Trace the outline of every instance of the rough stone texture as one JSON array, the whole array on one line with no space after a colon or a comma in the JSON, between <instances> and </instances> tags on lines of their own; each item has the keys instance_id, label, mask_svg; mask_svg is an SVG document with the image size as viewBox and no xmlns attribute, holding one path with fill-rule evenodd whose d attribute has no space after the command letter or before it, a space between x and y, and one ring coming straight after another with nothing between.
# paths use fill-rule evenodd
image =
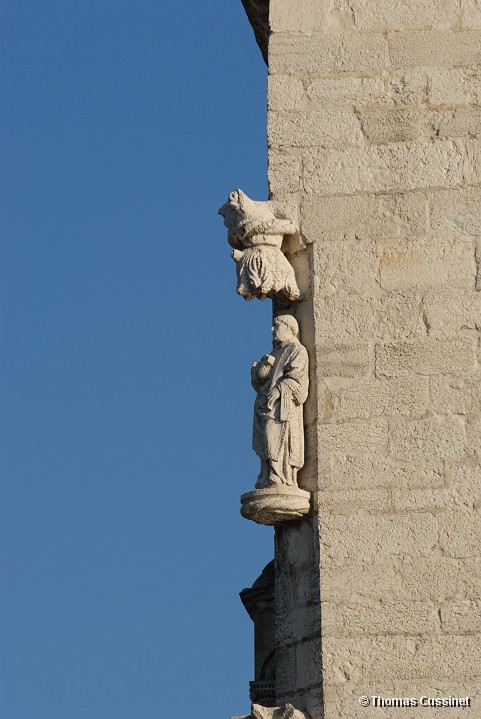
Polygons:
<instances>
[{"instance_id":1,"label":"rough stone texture","mask_svg":"<svg viewBox=\"0 0 481 719\"><path fill-rule=\"evenodd\" d=\"M431 375L469 372L474 369L476 360L476 344L471 338L460 337L455 339L445 340L438 339L378 344L375 349L376 357L376 373L378 377L389 376L393 377L414 374Z\"/></svg>"},{"instance_id":2,"label":"rough stone texture","mask_svg":"<svg viewBox=\"0 0 481 719\"><path fill-rule=\"evenodd\" d=\"M392 1L388 3L369 0L333 0L329 16L329 23L332 30L355 28L362 30L397 29L416 28L423 25L428 25L440 29L456 27L459 17L459 11L457 3L452 0L419 0L414 3L408 3Z\"/></svg>"},{"instance_id":3,"label":"rough stone texture","mask_svg":"<svg viewBox=\"0 0 481 719\"><path fill-rule=\"evenodd\" d=\"M337 241L343 239L370 239L368 240L395 238L424 234L427 229L427 199L422 193L406 193L402 194L379 195L365 194L357 196L336 196L332 197L304 196L301 208L301 230L307 242ZM346 251L341 247L340 252Z\"/></svg>"},{"instance_id":4,"label":"rough stone texture","mask_svg":"<svg viewBox=\"0 0 481 719\"><path fill-rule=\"evenodd\" d=\"M411 190L433 186L449 188L461 185L464 177L465 151L460 140L454 141L423 142L402 144L392 143L387 145L353 148L319 149L304 158L304 187L307 192L326 194L348 194L362 192L378 192Z\"/></svg>"},{"instance_id":5,"label":"rough stone texture","mask_svg":"<svg viewBox=\"0 0 481 719\"><path fill-rule=\"evenodd\" d=\"M372 714L358 703L359 696L472 696L471 709L376 709L388 719L419 719L424 713L432 719L478 719L481 715L481 523L481 4L479 0L319 0L317 5L271 0L271 35L269 41L269 179L272 196L298 203L301 235L308 247L300 288L307 295L300 305L301 329L308 328L312 375L306 422L306 480L313 491L313 513L301 523L310 528L305 547L293 526L284 528L284 543L276 545L276 558L283 570L279 592L278 697L309 713L312 719L359 719ZM312 537L317 509L319 546ZM317 624L318 596L323 633Z\"/></svg>"}]
</instances>

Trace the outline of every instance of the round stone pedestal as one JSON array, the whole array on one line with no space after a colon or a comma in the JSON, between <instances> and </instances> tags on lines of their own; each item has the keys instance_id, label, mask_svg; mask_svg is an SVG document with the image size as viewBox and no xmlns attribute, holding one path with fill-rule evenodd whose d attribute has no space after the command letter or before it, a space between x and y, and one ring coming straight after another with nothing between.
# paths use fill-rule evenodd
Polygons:
<instances>
[{"instance_id":1,"label":"round stone pedestal","mask_svg":"<svg viewBox=\"0 0 481 719\"><path fill-rule=\"evenodd\" d=\"M301 518L309 512L310 502L310 493L297 487L285 485L278 485L245 493L241 497L241 513L243 517L268 526L276 525Z\"/></svg>"}]
</instances>

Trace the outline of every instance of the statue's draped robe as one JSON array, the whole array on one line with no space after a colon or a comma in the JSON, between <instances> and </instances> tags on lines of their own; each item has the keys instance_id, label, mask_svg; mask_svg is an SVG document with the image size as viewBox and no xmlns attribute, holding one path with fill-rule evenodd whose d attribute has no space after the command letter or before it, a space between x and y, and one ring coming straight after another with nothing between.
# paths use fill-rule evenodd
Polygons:
<instances>
[{"instance_id":1,"label":"statue's draped robe","mask_svg":"<svg viewBox=\"0 0 481 719\"><path fill-rule=\"evenodd\" d=\"M255 401L253 431L253 449L262 460L280 461L283 457L290 467L299 468L304 465L303 404L306 400L308 391L308 357L306 349L295 337L275 347L271 353L276 359L268 376L263 382L253 379L253 384L258 393ZM280 390L280 396L270 410L267 405L267 395L275 386ZM284 482L291 483L285 475Z\"/></svg>"}]
</instances>

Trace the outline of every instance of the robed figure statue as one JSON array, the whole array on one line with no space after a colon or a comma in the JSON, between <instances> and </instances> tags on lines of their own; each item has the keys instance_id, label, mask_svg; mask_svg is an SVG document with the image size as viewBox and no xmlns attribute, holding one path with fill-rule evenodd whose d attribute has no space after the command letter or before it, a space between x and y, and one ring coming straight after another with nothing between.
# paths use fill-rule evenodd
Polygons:
<instances>
[{"instance_id":1,"label":"robed figure statue","mask_svg":"<svg viewBox=\"0 0 481 719\"><path fill-rule=\"evenodd\" d=\"M281 315L274 320L272 329L274 347L270 355L264 355L260 361L253 364L251 372L252 384L257 393L254 409L253 436L253 448L261 461L261 469L256 485L257 490L278 485L297 486L297 473L304 463L303 405L306 400L308 392L308 356L305 348L298 339L299 331L296 319L289 315Z\"/></svg>"}]
</instances>

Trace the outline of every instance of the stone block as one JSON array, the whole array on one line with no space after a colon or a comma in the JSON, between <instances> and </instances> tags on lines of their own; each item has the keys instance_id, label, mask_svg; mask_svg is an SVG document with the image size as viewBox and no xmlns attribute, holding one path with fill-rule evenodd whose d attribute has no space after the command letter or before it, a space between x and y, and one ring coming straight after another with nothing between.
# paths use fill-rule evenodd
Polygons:
<instances>
[{"instance_id":1,"label":"stone block","mask_svg":"<svg viewBox=\"0 0 481 719\"><path fill-rule=\"evenodd\" d=\"M390 454L393 458L408 461L432 461L449 459L454 460L460 460L464 458L466 440L464 428L462 421L455 417L429 417L424 419L391 421L390 434Z\"/></svg>"},{"instance_id":2,"label":"stone block","mask_svg":"<svg viewBox=\"0 0 481 719\"><path fill-rule=\"evenodd\" d=\"M397 559L388 559L374 563L354 560L346 560L336 563L328 562L321 553L322 570L321 575L321 616L323 621L322 608L325 602L342 603L352 603L362 601L396 601L402 594L402 588L400 578L396 570Z\"/></svg>"},{"instance_id":3,"label":"stone block","mask_svg":"<svg viewBox=\"0 0 481 719\"><path fill-rule=\"evenodd\" d=\"M465 141L465 151L466 155L464 169L465 180L466 184L478 185L481 184L481 140L477 139L469 139Z\"/></svg>"},{"instance_id":4,"label":"stone block","mask_svg":"<svg viewBox=\"0 0 481 719\"><path fill-rule=\"evenodd\" d=\"M300 159L295 156L277 153L273 152L269 152L268 159L269 163L268 176L270 193L274 196L297 192L300 186Z\"/></svg>"},{"instance_id":5,"label":"stone block","mask_svg":"<svg viewBox=\"0 0 481 719\"><path fill-rule=\"evenodd\" d=\"M346 672L352 681L381 682L392 680L414 680L419 681L423 679L445 680L474 679L479 676L479 667L481 663L481 644L478 637L449 635L434 637L355 637L351 638L329 637L324 641L323 653L326 659L324 667L326 684L344 684Z\"/></svg>"},{"instance_id":6,"label":"stone block","mask_svg":"<svg viewBox=\"0 0 481 719\"><path fill-rule=\"evenodd\" d=\"M446 511L439 516L439 533L440 537L439 542L444 554L449 557L458 558L479 557L480 549L481 525L481 510L458 509L460 510L454 510Z\"/></svg>"},{"instance_id":7,"label":"stone block","mask_svg":"<svg viewBox=\"0 0 481 719\"><path fill-rule=\"evenodd\" d=\"M359 239L394 238L425 234L427 230L427 200L423 194L417 192L388 195L360 195L351 197L341 196L322 197L316 196L304 196L301 208L301 229L307 242L315 242L345 239Z\"/></svg>"},{"instance_id":8,"label":"stone block","mask_svg":"<svg viewBox=\"0 0 481 719\"><path fill-rule=\"evenodd\" d=\"M333 30L342 30L352 28L360 30L403 30L427 25L440 29L449 29L456 26L459 12L457 4L451 0L418 0L414 3L394 2L372 2L372 0L332 0L329 16L329 27Z\"/></svg>"},{"instance_id":9,"label":"stone block","mask_svg":"<svg viewBox=\"0 0 481 719\"><path fill-rule=\"evenodd\" d=\"M322 602L322 628L323 636L340 637L352 637L358 635L382 635L386 636L393 635L435 634L439 633L439 623L438 610L435 604L423 602L395 603L380 602L376 603L364 603L360 602L336 604L329 602Z\"/></svg>"},{"instance_id":10,"label":"stone block","mask_svg":"<svg viewBox=\"0 0 481 719\"><path fill-rule=\"evenodd\" d=\"M384 249L380 262L380 269L381 287L390 290L398 290L447 287L446 288L474 289L476 269L472 240L457 241L433 239L427 240L410 240L404 248L388 247Z\"/></svg>"},{"instance_id":11,"label":"stone block","mask_svg":"<svg viewBox=\"0 0 481 719\"><path fill-rule=\"evenodd\" d=\"M318 0L305 0L301 3L282 2L273 3L269 7L269 19L270 31L273 33L285 32L292 33L296 32L305 33L322 30L326 24L326 20L324 8L324 4Z\"/></svg>"},{"instance_id":12,"label":"stone block","mask_svg":"<svg viewBox=\"0 0 481 719\"><path fill-rule=\"evenodd\" d=\"M312 79L307 88L307 96L318 105L326 104L331 105L351 105L355 106L381 103L389 100L385 90L383 76L359 78L341 77L318 78Z\"/></svg>"},{"instance_id":13,"label":"stone block","mask_svg":"<svg viewBox=\"0 0 481 719\"><path fill-rule=\"evenodd\" d=\"M405 560L397 565L397 578L401 588L399 596L405 600L422 601L431 600L440 603L457 600L481 598L481 558L477 557L459 560L443 556L433 559L422 558Z\"/></svg>"},{"instance_id":14,"label":"stone block","mask_svg":"<svg viewBox=\"0 0 481 719\"><path fill-rule=\"evenodd\" d=\"M477 104L481 104L481 69L474 67L470 68L441 68L434 71L430 70L430 87L429 92L430 102L434 105Z\"/></svg>"},{"instance_id":15,"label":"stone block","mask_svg":"<svg viewBox=\"0 0 481 719\"><path fill-rule=\"evenodd\" d=\"M420 104L426 101L431 83L430 72L425 68L412 68L405 71L399 70L395 73L392 73L388 82L388 94L390 99L394 104L413 105Z\"/></svg>"},{"instance_id":16,"label":"stone block","mask_svg":"<svg viewBox=\"0 0 481 719\"><path fill-rule=\"evenodd\" d=\"M469 451L481 462L481 415L478 410L477 415L468 416L466 422L467 446Z\"/></svg>"},{"instance_id":17,"label":"stone block","mask_svg":"<svg viewBox=\"0 0 481 719\"><path fill-rule=\"evenodd\" d=\"M287 75L268 75L268 109L271 111L290 111L304 109L306 94L302 80L298 77Z\"/></svg>"},{"instance_id":18,"label":"stone block","mask_svg":"<svg viewBox=\"0 0 481 719\"><path fill-rule=\"evenodd\" d=\"M370 338L373 314L374 310L372 299L354 295L346 297L340 297L336 295L318 298L315 304L314 311L316 336L320 342L351 342Z\"/></svg>"},{"instance_id":19,"label":"stone block","mask_svg":"<svg viewBox=\"0 0 481 719\"><path fill-rule=\"evenodd\" d=\"M399 292L387 292L375 302L375 310L373 318L373 337L382 340L406 339L425 334L426 329L423 321L421 304L416 291L403 293Z\"/></svg>"},{"instance_id":20,"label":"stone block","mask_svg":"<svg viewBox=\"0 0 481 719\"><path fill-rule=\"evenodd\" d=\"M456 464L447 470L446 486L439 488L405 490L399 489L394 491L393 498L396 509L400 511L412 511L447 508L464 508L476 509L481 506L481 466L472 466Z\"/></svg>"},{"instance_id":21,"label":"stone block","mask_svg":"<svg viewBox=\"0 0 481 719\"><path fill-rule=\"evenodd\" d=\"M464 180L464 160L463 149L458 140L429 142L405 143L354 148L320 149L314 151L304 159L304 187L307 193L334 194L348 194L362 192L381 192L413 190L423 188L435 187L446 188L460 186ZM476 164L473 159L471 166Z\"/></svg>"},{"instance_id":22,"label":"stone block","mask_svg":"<svg viewBox=\"0 0 481 719\"><path fill-rule=\"evenodd\" d=\"M452 137L468 135L476 136L481 134L481 107L463 107L445 111L438 114L437 130L437 134L442 137Z\"/></svg>"},{"instance_id":23,"label":"stone block","mask_svg":"<svg viewBox=\"0 0 481 719\"><path fill-rule=\"evenodd\" d=\"M314 274L315 296L329 295L340 291L357 293L374 286L377 275L377 268L378 262L375 243L371 241L347 241L341 243L333 242L316 244L314 252Z\"/></svg>"},{"instance_id":24,"label":"stone block","mask_svg":"<svg viewBox=\"0 0 481 719\"><path fill-rule=\"evenodd\" d=\"M397 515L393 514L358 516L330 515L326 513L319 513L320 537L320 550L324 563L341 561L347 559L368 562L377 562L390 557L409 557L433 556L438 544L438 531L437 518L429 514Z\"/></svg>"},{"instance_id":25,"label":"stone block","mask_svg":"<svg viewBox=\"0 0 481 719\"><path fill-rule=\"evenodd\" d=\"M318 499L319 511L335 514L354 514L367 511L378 512L384 511L391 512L393 507L392 502L391 490L387 489L379 489L357 490L349 489L347 490L324 490L319 492Z\"/></svg>"},{"instance_id":26,"label":"stone block","mask_svg":"<svg viewBox=\"0 0 481 719\"><path fill-rule=\"evenodd\" d=\"M475 278L474 252L473 250L472 292L436 292L430 293L424 297L423 304L424 315L430 334L451 335L466 329L481 329L481 293L474 290Z\"/></svg>"},{"instance_id":27,"label":"stone block","mask_svg":"<svg viewBox=\"0 0 481 719\"><path fill-rule=\"evenodd\" d=\"M342 72L382 69L385 65L385 50L386 42L382 32L374 33L359 33L354 31L331 35L323 34L301 35L294 36L275 33L270 37L269 48L269 69L271 73L320 72Z\"/></svg>"},{"instance_id":28,"label":"stone block","mask_svg":"<svg viewBox=\"0 0 481 719\"><path fill-rule=\"evenodd\" d=\"M476 360L476 346L474 340L466 337L443 340L435 339L419 340L400 342L380 343L375 346L375 369L377 377L389 377L404 376L413 373L425 375L468 373L474 369Z\"/></svg>"},{"instance_id":29,"label":"stone block","mask_svg":"<svg viewBox=\"0 0 481 719\"><path fill-rule=\"evenodd\" d=\"M391 59L393 68L404 67L421 67L428 64L433 67L467 67L481 64L481 33L476 31L465 31L455 32L430 30L411 32L400 32L393 35L391 41Z\"/></svg>"},{"instance_id":30,"label":"stone block","mask_svg":"<svg viewBox=\"0 0 481 719\"><path fill-rule=\"evenodd\" d=\"M463 29L481 29L481 6L479 0L461 0L461 21Z\"/></svg>"},{"instance_id":31,"label":"stone block","mask_svg":"<svg viewBox=\"0 0 481 719\"><path fill-rule=\"evenodd\" d=\"M449 237L456 237L481 235L481 188L464 188L453 190L442 190L432 193L429 197L431 230L434 235Z\"/></svg>"},{"instance_id":32,"label":"stone block","mask_svg":"<svg viewBox=\"0 0 481 719\"><path fill-rule=\"evenodd\" d=\"M432 407L435 412L442 414L455 414L464 415L479 412L481 407L481 371L477 370L473 374L464 377L454 376L439 376L430 378L430 391Z\"/></svg>"},{"instance_id":33,"label":"stone block","mask_svg":"<svg viewBox=\"0 0 481 719\"><path fill-rule=\"evenodd\" d=\"M318 426L318 450L320 455L331 455L335 453L345 453L353 451L366 451L379 452L386 449L387 445L388 428L386 420L380 419L367 421L349 422L338 424L324 424Z\"/></svg>"},{"instance_id":34,"label":"stone block","mask_svg":"<svg viewBox=\"0 0 481 719\"><path fill-rule=\"evenodd\" d=\"M327 108L323 110L307 112L270 112L268 118L268 134L270 147L316 147L320 145L359 145L362 139L362 135L359 121L353 109Z\"/></svg>"},{"instance_id":35,"label":"stone block","mask_svg":"<svg viewBox=\"0 0 481 719\"><path fill-rule=\"evenodd\" d=\"M366 139L375 144L381 144L399 142L405 142L433 137L436 133L437 113L427 111L422 108L394 109L386 107L364 109L360 117L362 133Z\"/></svg>"},{"instance_id":36,"label":"stone block","mask_svg":"<svg viewBox=\"0 0 481 719\"><path fill-rule=\"evenodd\" d=\"M336 343L324 343L317 347L316 360L317 371L319 377L339 376L340 377L361 377L366 375L370 369L370 362L369 347L367 343L350 344Z\"/></svg>"},{"instance_id":37,"label":"stone block","mask_svg":"<svg viewBox=\"0 0 481 719\"><path fill-rule=\"evenodd\" d=\"M429 380L425 377L414 376L383 380L360 380L341 390L335 402L334 416L341 420L382 416L394 416L398 415L415 416L422 414L426 411L429 403Z\"/></svg>"},{"instance_id":38,"label":"stone block","mask_svg":"<svg viewBox=\"0 0 481 719\"><path fill-rule=\"evenodd\" d=\"M457 603L451 603L441 608L441 619L443 632L459 634L467 632L471 633L476 632L481 633L481 600L474 601L467 600Z\"/></svg>"},{"instance_id":39,"label":"stone block","mask_svg":"<svg viewBox=\"0 0 481 719\"><path fill-rule=\"evenodd\" d=\"M441 487L444 483L442 462L427 462L419 461L415 463L401 462L385 457L377 457L370 454L347 454L335 456L329 479L331 487L350 489L364 489L380 487L399 488L432 488Z\"/></svg>"}]
</instances>

